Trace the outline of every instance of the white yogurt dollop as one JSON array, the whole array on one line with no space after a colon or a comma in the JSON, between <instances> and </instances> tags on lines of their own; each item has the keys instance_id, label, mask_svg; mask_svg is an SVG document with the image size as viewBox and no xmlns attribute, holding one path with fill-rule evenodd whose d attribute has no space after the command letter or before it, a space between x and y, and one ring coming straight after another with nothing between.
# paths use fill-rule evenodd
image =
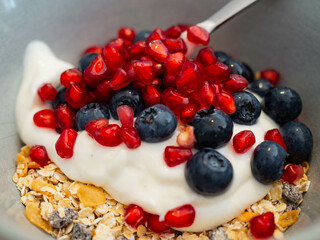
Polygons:
<instances>
[{"instance_id":1,"label":"white yogurt dollop","mask_svg":"<svg viewBox=\"0 0 320 240\"><path fill-rule=\"evenodd\" d=\"M163 153L166 146L176 145L176 138L178 131L168 140L158 143L149 143L143 142L139 148L130 151L124 144L114 147L104 147L88 136L86 131L79 132L74 149L74 156L69 159L63 159L58 156L55 149L55 144L60 135L53 130L36 127L33 122L33 116L36 112L50 106L41 102L37 94L38 87L45 83L49 82L58 87L61 73L73 66L56 58L47 45L43 42L33 41L27 48L25 58L25 70L16 106L16 115L19 132L22 139L28 146L41 145L46 147L50 159L57 164L70 179L102 187L118 201L125 204L135 203L148 212L160 215L161 220L168 210L186 204L190 204L195 208L196 216L194 223L190 227L178 229L196 232L211 229L224 223L241 214L244 209L265 196L272 185L263 185L256 181L252 174L250 166L250 159L256 146L263 141L265 132L270 129L279 127L271 119L262 112L256 124L252 126L234 124L234 135L243 130L250 130L254 132L256 139L256 143L246 154L238 154L233 151L231 142L217 150L232 163L234 174L233 179L227 191L220 195L212 197L205 197L197 194L191 190L186 182L184 173L185 163L169 169L163 159Z\"/></svg>"}]
</instances>

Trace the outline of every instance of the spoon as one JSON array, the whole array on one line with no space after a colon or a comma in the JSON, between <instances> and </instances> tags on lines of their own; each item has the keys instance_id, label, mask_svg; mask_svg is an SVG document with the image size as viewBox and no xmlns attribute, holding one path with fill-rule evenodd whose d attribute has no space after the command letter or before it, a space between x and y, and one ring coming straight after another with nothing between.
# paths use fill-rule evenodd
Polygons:
<instances>
[{"instance_id":1,"label":"spoon","mask_svg":"<svg viewBox=\"0 0 320 240\"><path fill-rule=\"evenodd\" d=\"M219 27L229 20L234 16L258 0L232 0L229 2L219 10L207 19L204 21L197 24L197 26L199 26L203 28L209 32L210 34ZM196 48L198 45L191 42L187 39L187 31L184 31L181 35L181 36L185 42L188 50L186 56L188 56L189 57Z\"/></svg>"}]
</instances>

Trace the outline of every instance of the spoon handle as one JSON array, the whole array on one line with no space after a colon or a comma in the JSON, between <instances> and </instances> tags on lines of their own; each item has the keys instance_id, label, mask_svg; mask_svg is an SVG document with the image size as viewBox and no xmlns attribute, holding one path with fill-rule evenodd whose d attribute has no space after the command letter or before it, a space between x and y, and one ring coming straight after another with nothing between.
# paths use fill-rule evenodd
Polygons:
<instances>
[{"instance_id":1,"label":"spoon handle","mask_svg":"<svg viewBox=\"0 0 320 240\"><path fill-rule=\"evenodd\" d=\"M221 25L226 22L230 19L235 15L243 10L250 5L257 1L258 0L232 0L229 2L219 10L210 17L204 21L198 24L197 25L205 29L210 33L211 33Z\"/></svg>"}]
</instances>

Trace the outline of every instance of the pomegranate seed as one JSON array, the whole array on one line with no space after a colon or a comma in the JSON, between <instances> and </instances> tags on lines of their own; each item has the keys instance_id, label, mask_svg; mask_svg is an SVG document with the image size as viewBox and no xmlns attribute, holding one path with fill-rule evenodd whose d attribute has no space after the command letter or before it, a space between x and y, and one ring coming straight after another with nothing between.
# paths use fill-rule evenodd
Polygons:
<instances>
[{"instance_id":1,"label":"pomegranate seed","mask_svg":"<svg viewBox=\"0 0 320 240\"><path fill-rule=\"evenodd\" d=\"M209 32L203 28L195 25L190 27L187 30L187 39L191 42L195 44L208 45L210 38Z\"/></svg>"},{"instance_id":2,"label":"pomegranate seed","mask_svg":"<svg viewBox=\"0 0 320 240\"><path fill-rule=\"evenodd\" d=\"M203 108L208 108L212 105L214 104L215 97L215 93L214 88L210 85L208 81L204 81L201 86L198 92L198 96L200 103L205 107Z\"/></svg>"},{"instance_id":3,"label":"pomegranate seed","mask_svg":"<svg viewBox=\"0 0 320 240\"><path fill-rule=\"evenodd\" d=\"M203 48L199 51L196 59L204 66L209 66L207 65L213 64L217 62L217 58L214 53L212 48L210 47L206 47L204 48Z\"/></svg>"},{"instance_id":4,"label":"pomegranate seed","mask_svg":"<svg viewBox=\"0 0 320 240\"><path fill-rule=\"evenodd\" d=\"M54 111L54 116L59 128L62 130L68 128L72 128L74 124L75 116L74 110L68 105L66 104L60 104Z\"/></svg>"},{"instance_id":5,"label":"pomegranate seed","mask_svg":"<svg viewBox=\"0 0 320 240\"><path fill-rule=\"evenodd\" d=\"M174 112L177 114L181 114L180 113L188 104L190 100L189 98L182 93L181 93L177 90L171 87L170 87L166 89L165 89L162 94L162 99L163 103L167 106Z\"/></svg>"},{"instance_id":6,"label":"pomegranate seed","mask_svg":"<svg viewBox=\"0 0 320 240\"><path fill-rule=\"evenodd\" d=\"M77 83L83 86L87 85L86 84L82 79L82 75L81 70L80 72L77 68L73 68L68 70L67 70L63 72L60 76L60 80L61 84L67 88L69 88L72 82L73 83Z\"/></svg>"},{"instance_id":7,"label":"pomegranate seed","mask_svg":"<svg viewBox=\"0 0 320 240\"><path fill-rule=\"evenodd\" d=\"M120 38L119 38L117 39L116 39L108 43L107 45L116 49L120 52L123 52L125 47L124 44L124 40Z\"/></svg>"},{"instance_id":8,"label":"pomegranate seed","mask_svg":"<svg viewBox=\"0 0 320 240\"><path fill-rule=\"evenodd\" d=\"M216 98L219 105L221 109L222 110L226 113L228 114L232 114L236 112L236 108L234 99L232 95L228 93L218 93L217 95L216 93Z\"/></svg>"},{"instance_id":9,"label":"pomegranate seed","mask_svg":"<svg viewBox=\"0 0 320 240\"><path fill-rule=\"evenodd\" d=\"M138 148L141 144L141 140L139 135L137 131L134 127L130 126L122 126L120 132L121 138L122 140L126 145L129 149L133 149Z\"/></svg>"},{"instance_id":10,"label":"pomegranate seed","mask_svg":"<svg viewBox=\"0 0 320 240\"><path fill-rule=\"evenodd\" d=\"M88 122L85 127L85 130L88 132L89 136L93 137L94 132L99 129L103 127L108 126L109 122L109 120L105 118L98 118L100 119L95 119Z\"/></svg>"},{"instance_id":11,"label":"pomegranate seed","mask_svg":"<svg viewBox=\"0 0 320 240\"><path fill-rule=\"evenodd\" d=\"M232 93L244 90L248 86L248 82L243 76L235 74L231 74L228 80L224 81L223 84L223 89L231 93Z\"/></svg>"},{"instance_id":12,"label":"pomegranate seed","mask_svg":"<svg viewBox=\"0 0 320 240\"><path fill-rule=\"evenodd\" d=\"M250 231L252 235L256 238L267 238L272 237L274 230L275 230L274 215L272 212L267 212L267 213L251 218L250 223Z\"/></svg>"},{"instance_id":13,"label":"pomegranate seed","mask_svg":"<svg viewBox=\"0 0 320 240\"><path fill-rule=\"evenodd\" d=\"M117 108L117 114L120 121L123 127L124 126L133 126L134 120L134 111L130 106L126 105L122 105Z\"/></svg>"},{"instance_id":14,"label":"pomegranate seed","mask_svg":"<svg viewBox=\"0 0 320 240\"><path fill-rule=\"evenodd\" d=\"M159 219L159 215L149 214L148 217L148 227L152 232L157 233L161 233L165 231L170 229L170 227L164 222L166 221L160 221Z\"/></svg>"},{"instance_id":15,"label":"pomegranate seed","mask_svg":"<svg viewBox=\"0 0 320 240\"><path fill-rule=\"evenodd\" d=\"M105 126L93 132L93 136L96 141L100 144L104 146L112 147L117 146L122 142L120 134L120 128L118 125L114 124L109 124L111 125Z\"/></svg>"},{"instance_id":16,"label":"pomegranate seed","mask_svg":"<svg viewBox=\"0 0 320 240\"><path fill-rule=\"evenodd\" d=\"M154 79L153 68L153 63L150 61L136 61L133 65L134 70L135 74L138 79L138 80L143 81L151 81Z\"/></svg>"},{"instance_id":17,"label":"pomegranate seed","mask_svg":"<svg viewBox=\"0 0 320 240\"><path fill-rule=\"evenodd\" d=\"M88 97L88 99L87 103L97 102L98 100L96 89L88 89L87 91Z\"/></svg>"},{"instance_id":18,"label":"pomegranate seed","mask_svg":"<svg viewBox=\"0 0 320 240\"><path fill-rule=\"evenodd\" d=\"M255 144L256 140L253 132L249 130L245 130L236 134L233 138L233 144L234 150L238 153L242 153L246 152L249 148Z\"/></svg>"},{"instance_id":19,"label":"pomegranate seed","mask_svg":"<svg viewBox=\"0 0 320 240\"><path fill-rule=\"evenodd\" d=\"M211 64L209 65L204 67L204 70L209 79L210 80L211 80L215 83L219 83L225 80L229 77L231 69L227 66L224 64L220 62L215 62L217 63Z\"/></svg>"},{"instance_id":20,"label":"pomegranate seed","mask_svg":"<svg viewBox=\"0 0 320 240\"><path fill-rule=\"evenodd\" d=\"M110 80L103 80L97 85L96 92L97 98L100 102L104 102L108 100L112 97L113 93L113 91L111 87Z\"/></svg>"},{"instance_id":21,"label":"pomegranate seed","mask_svg":"<svg viewBox=\"0 0 320 240\"><path fill-rule=\"evenodd\" d=\"M272 129L267 131L264 137L264 140L268 140L273 141L279 144L280 145L287 151L287 148L285 143L279 130L277 129Z\"/></svg>"},{"instance_id":22,"label":"pomegranate seed","mask_svg":"<svg viewBox=\"0 0 320 240\"><path fill-rule=\"evenodd\" d=\"M73 155L73 150L76 140L78 134L77 133L74 129L70 128L68 128L63 130L55 145L56 151L58 155L62 158L71 158Z\"/></svg>"},{"instance_id":23,"label":"pomegranate seed","mask_svg":"<svg viewBox=\"0 0 320 240\"><path fill-rule=\"evenodd\" d=\"M129 78L133 79L137 78L135 76L134 66L134 63L138 61L135 60L132 60L130 61L126 64L125 69L127 73Z\"/></svg>"},{"instance_id":24,"label":"pomegranate seed","mask_svg":"<svg viewBox=\"0 0 320 240\"><path fill-rule=\"evenodd\" d=\"M72 83L69 88L68 87L65 93L65 99L73 108L78 109L82 107L87 104L88 97L87 90L83 87L80 85L76 83Z\"/></svg>"},{"instance_id":25,"label":"pomegranate seed","mask_svg":"<svg viewBox=\"0 0 320 240\"><path fill-rule=\"evenodd\" d=\"M35 145L37 146L33 146L30 150L30 154L29 155L32 161L37 163L38 164L42 167L48 165L49 159L47 152L45 147L43 146Z\"/></svg>"},{"instance_id":26,"label":"pomegranate seed","mask_svg":"<svg viewBox=\"0 0 320 240\"><path fill-rule=\"evenodd\" d=\"M171 227L179 228L191 226L193 224L195 217L195 211L192 205L188 204L187 204L185 205L184 205L168 211L165 216L165 222Z\"/></svg>"},{"instance_id":27,"label":"pomegranate seed","mask_svg":"<svg viewBox=\"0 0 320 240\"><path fill-rule=\"evenodd\" d=\"M177 25L173 26L169 28L165 31L165 36L168 38L176 38L180 37L180 36L182 32L181 28Z\"/></svg>"},{"instance_id":28,"label":"pomegranate seed","mask_svg":"<svg viewBox=\"0 0 320 240\"><path fill-rule=\"evenodd\" d=\"M85 70L84 69L83 76L84 80L88 83L88 85L93 87L97 85L98 84L100 80L105 79L107 76L107 66L103 59L101 55L97 55L96 57Z\"/></svg>"},{"instance_id":29,"label":"pomegranate seed","mask_svg":"<svg viewBox=\"0 0 320 240\"><path fill-rule=\"evenodd\" d=\"M145 51L146 47L146 45L145 41L139 41L129 47L129 52L131 60L132 59L138 59L146 55Z\"/></svg>"},{"instance_id":30,"label":"pomegranate seed","mask_svg":"<svg viewBox=\"0 0 320 240\"><path fill-rule=\"evenodd\" d=\"M108 67L112 70L116 70L122 66L123 62L123 58L120 52L115 48L108 45L106 45L103 50L103 57Z\"/></svg>"},{"instance_id":31,"label":"pomegranate seed","mask_svg":"<svg viewBox=\"0 0 320 240\"><path fill-rule=\"evenodd\" d=\"M127 208L124 216L125 222L132 227L135 228L142 224L144 224L147 220L147 213L139 206L134 204L130 204Z\"/></svg>"},{"instance_id":32,"label":"pomegranate seed","mask_svg":"<svg viewBox=\"0 0 320 240\"><path fill-rule=\"evenodd\" d=\"M94 53L101 54L102 52L102 48L98 46L91 46L89 47L84 51L83 55L90 53Z\"/></svg>"},{"instance_id":33,"label":"pomegranate seed","mask_svg":"<svg viewBox=\"0 0 320 240\"><path fill-rule=\"evenodd\" d=\"M194 146L195 139L194 135L194 131L193 127L188 125L186 126L181 125L180 128L180 132L178 136L177 137L177 141L176 139L177 144L181 147L188 148L193 148Z\"/></svg>"},{"instance_id":34,"label":"pomegranate seed","mask_svg":"<svg viewBox=\"0 0 320 240\"><path fill-rule=\"evenodd\" d=\"M153 74L156 76L162 74L165 70L165 68L164 63L162 63L158 62L153 59L148 57L149 56L144 56L139 60L146 61L150 61L154 64L152 65L153 67Z\"/></svg>"},{"instance_id":35,"label":"pomegranate seed","mask_svg":"<svg viewBox=\"0 0 320 240\"><path fill-rule=\"evenodd\" d=\"M302 166L300 165L288 164L290 165L287 165L284 172L282 176L282 180L288 183L292 184L299 180L303 177L304 174L304 170Z\"/></svg>"},{"instance_id":36,"label":"pomegranate seed","mask_svg":"<svg viewBox=\"0 0 320 240\"><path fill-rule=\"evenodd\" d=\"M152 85L146 85L142 90L142 94L146 107L148 107L158 104L162 103L161 94L157 89L157 88Z\"/></svg>"},{"instance_id":37,"label":"pomegranate seed","mask_svg":"<svg viewBox=\"0 0 320 240\"><path fill-rule=\"evenodd\" d=\"M164 74L163 79L163 85L166 87L175 87L176 85L176 76L168 74L167 70Z\"/></svg>"},{"instance_id":38,"label":"pomegranate seed","mask_svg":"<svg viewBox=\"0 0 320 240\"><path fill-rule=\"evenodd\" d=\"M51 83L48 83L44 84L39 88L37 92L42 102L51 101L53 101L55 98L57 94L57 90L55 89Z\"/></svg>"},{"instance_id":39,"label":"pomegranate seed","mask_svg":"<svg viewBox=\"0 0 320 240\"><path fill-rule=\"evenodd\" d=\"M121 68L117 70L113 77L113 78L110 83L110 88L111 86L112 90L118 90L126 86L131 83L132 79L129 78L126 72L126 71Z\"/></svg>"},{"instance_id":40,"label":"pomegranate seed","mask_svg":"<svg viewBox=\"0 0 320 240\"><path fill-rule=\"evenodd\" d=\"M181 52L185 54L187 50L186 44L182 38L172 39L173 38L164 40L164 43L167 48L168 49L170 53Z\"/></svg>"},{"instance_id":41,"label":"pomegranate seed","mask_svg":"<svg viewBox=\"0 0 320 240\"><path fill-rule=\"evenodd\" d=\"M180 115L180 120L184 123L188 123L193 119L195 115L200 109L200 105L198 101L191 99L191 100L188 105L184 108Z\"/></svg>"},{"instance_id":42,"label":"pomegranate seed","mask_svg":"<svg viewBox=\"0 0 320 240\"><path fill-rule=\"evenodd\" d=\"M120 29L119 29L118 33L118 37L123 39L126 46L127 46L131 45L136 35L134 30L132 28L124 27Z\"/></svg>"},{"instance_id":43,"label":"pomegranate seed","mask_svg":"<svg viewBox=\"0 0 320 240\"><path fill-rule=\"evenodd\" d=\"M179 28L180 27L182 32L187 30L190 26L189 24L178 24Z\"/></svg>"},{"instance_id":44,"label":"pomegranate seed","mask_svg":"<svg viewBox=\"0 0 320 240\"><path fill-rule=\"evenodd\" d=\"M276 86L279 80L280 76L279 72L273 69L266 69L262 71L261 70L260 77L264 79L265 79L275 86Z\"/></svg>"},{"instance_id":45,"label":"pomegranate seed","mask_svg":"<svg viewBox=\"0 0 320 240\"><path fill-rule=\"evenodd\" d=\"M177 53L170 54L167 59L166 59L164 63L167 70L170 75L174 75L177 76L180 72L185 61L185 56L184 54L180 52L175 52Z\"/></svg>"},{"instance_id":46,"label":"pomegranate seed","mask_svg":"<svg viewBox=\"0 0 320 240\"><path fill-rule=\"evenodd\" d=\"M53 110L49 109L43 109L45 110L41 110L34 114L33 119L34 122L36 126L46 128L50 128L55 129L57 126L57 124L54 117Z\"/></svg>"},{"instance_id":47,"label":"pomegranate seed","mask_svg":"<svg viewBox=\"0 0 320 240\"><path fill-rule=\"evenodd\" d=\"M146 50L145 48L146 53L153 57L156 60L160 62L164 62L168 55L168 50L166 46L165 46L161 40L153 40L146 45Z\"/></svg>"},{"instance_id":48,"label":"pomegranate seed","mask_svg":"<svg viewBox=\"0 0 320 240\"><path fill-rule=\"evenodd\" d=\"M186 61L183 66L181 71L176 80L176 85L178 90L183 91L181 92L191 93L195 91L201 86L202 82L198 67L194 62Z\"/></svg>"},{"instance_id":49,"label":"pomegranate seed","mask_svg":"<svg viewBox=\"0 0 320 240\"><path fill-rule=\"evenodd\" d=\"M172 167L176 166L180 164L189 160L192 156L192 152L190 148L185 148L173 146L168 146L165 148L164 155L164 159L167 165L167 166Z\"/></svg>"},{"instance_id":50,"label":"pomegranate seed","mask_svg":"<svg viewBox=\"0 0 320 240\"><path fill-rule=\"evenodd\" d=\"M156 28L148 37L146 41L147 44L152 41L155 40L165 40L165 33L162 29L158 28Z\"/></svg>"},{"instance_id":51,"label":"pomegranate seed","mask_svg":"<svg viewBox=\"0 0 320 240\"><path fill-rule=\"evenodd\" d=\"M158 77L154 79L153 78L152 84L151 82L152 86L153 86L158 89L160 88L162 83L160 78Z\"/></svg>"}]
</instances>

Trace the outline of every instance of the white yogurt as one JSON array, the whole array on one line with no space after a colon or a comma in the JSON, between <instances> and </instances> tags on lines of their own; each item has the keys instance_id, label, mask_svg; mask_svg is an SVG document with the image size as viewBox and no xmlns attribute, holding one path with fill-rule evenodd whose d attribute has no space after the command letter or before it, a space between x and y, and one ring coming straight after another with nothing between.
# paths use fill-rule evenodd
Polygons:
<instances>
[{"instance_id":1,"label":"white yogurt","mask_svg":"<svg viewBox=\"0 0 320 240\"><path fill-rule=\"evenodd\" d=\"M61 72L74 66L70 64L57 59L46 44L35 40L27 46L24 65L24 75L17 101L16 108L17 123L21 138L28 146L41 145L46 147L50 159L57 164L70 179L102 187L118 201L125 204L135 203L148 212L160 215L162 219L168 210L186 204L190 204L195 208L196 216L194 223L190 227L178 229L197 232L214 228L228 221L241 214L244 209L265 196L272 185L263 185L256 181L251 172L250 161L254 148L262 142L266 131L278 127L271 119L262 112L260 117L255 125L250 126L234 124L233 135L243 130L250 130L254 132L256 139L256 143L246 154L238 154L234 152L230 142L225 146L217 150L232 162L234 173L233 179L227 191L220 195L212 197L205 197L197 194L191 190L186 182L184 174L185 163L169 169L163 159L163 153L166 146L176 145L176 138L178 131L168 140L155 144L143 142L139 148L132 150L128 149L124 144L116 147L104 147L88 136L86 131L79 132L74 149L74 156L69 159L63 159L58 156L55 149L55 144L60 135L53 130L36 127L33 122L33 116L37 111L50 107L41 102L37 94L38 87L45 83L50 82L57 88Z\"/></svg>"}]
</instances>

